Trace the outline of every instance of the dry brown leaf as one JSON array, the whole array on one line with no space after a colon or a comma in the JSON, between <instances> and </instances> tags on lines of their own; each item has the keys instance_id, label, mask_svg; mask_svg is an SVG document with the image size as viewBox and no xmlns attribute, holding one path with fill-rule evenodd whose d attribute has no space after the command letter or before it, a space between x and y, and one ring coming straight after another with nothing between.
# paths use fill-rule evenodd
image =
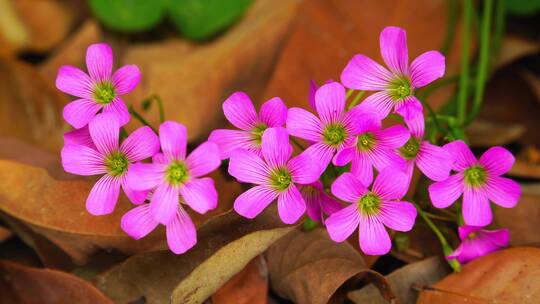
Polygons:
<instances>
[{"instance_id":1,"label":"dry brown leaf","mask_svg":"<svg viewBox=\"0 0 540 304\"><path fill-rule=\"evenodd\" d=\"M451 271L446 263L441 257L435 256L430 258L407 265L393 272L386 277L393 294L395 294L400 304L416 304L417 294L412 288L413 284L426 285L430 285L435 283L447 275ZM347 293L349 299L355 303L362 304L366 303L377 304L384 304L388 303L381 295L378 289L373 285L369 285L361 289Z\"/></svg>"},{"instance_id":2,"label":"dry brown leaf","mask_svg":"<svg viewBox=\"0 0 540 304\"><path fill-rule=\"evenodd\" d=\"M148 303L197 303L201 303L209 297L234 275L241 270L255 257L261 253L275 241L291 230L294 226L286 226L281 222L273 205L251 221L233 212L217 217L201 227L198 231L198 243L193 249L182 255L175 255L169 250L143 253L134 256L100 276L97 277L96 285L115 302L124 303L144 297Z\"/></svg>"},{"instance_id":3,"label":"dry brown leaf","mask_svg":"<svg viewBox=\"0 0 540 304\"><path fill-rule=\"evenodd\" d=\"M0 243L10 238L13 234L10 229L6 228L7 227L0 226Z\"/></svg>"},{"instance_id":4,"label":"dry brown leaf","mask_svg":"<svg viewBox=\"0 0 540 304\"><path fill-rule=\"evenodd\" d=\"M28 304L32 303L49 304L70 304L75 303L86 304L104 304L102 303L113 304L99 290L87 282L73 275L55 270L32 268L5 261L0 260L0 303L15 303Z\"/></svg>"},{"instance_id":5,"label":"dry brown leaf","mask_svg":"<svg viewBox=\"0 0 540 304\"><path fill-rule=\"evenodd\" d=\"M486 147L500 145L507 145L519 139L525 132L525 126L516 123L512 124L506 123L502 123L485 119L476 119L467 127L465 131L469 140L470 145L477 147Z\"/></svg>"},{"instance_id":6,"label":"dry brown leaf","mask_svg":"<svg viewBox=\"0 0 540 304\"><path fill-rule=\"evenodd\" d=\"M211 296L212 304L266 304L268 301L268 279L267 266L265 260L260 256L253 260L240 272L235 275L216 292Z\"/></svg>"},{"instance_id":7,"label":"dry brown leaf","mask_svg":"<svg viewBox=\"0 0 540 304\"><path fill-rule=\"evenodd\" d=\"M473 261L465 265L460 273L453 273L437 283L422 291L419 297L418 304L436 303L440 304L453 303L514 303L527 304L537 303L540 296L540 287L538 283L540 279L540 249L531 247L520 247L508 249L488 255Z\"/></svg>"},{"instance_id":8,"label":"dry brown leaf","mask_svg":"<svg viewBox=\"0 0 540 304\"><path fill-rule=\"evenodd\" d=\"M299 304L308 304L327 303L338 288L351 278L358 274L368 272L369 268L363 256L347 242L341 243L336 243L331 240L324 229L317 229L310 232L305 232L294 230L271 247L266 254L272 289L282 297L290 299Z\"/></svg>"},{"instance_id":9,"label":"dry brown leaf","mask_svg":"<svg viewBox=\"0 0 540 304\"><path fill-rule=\"evenodd\" d=\"M509 35L505 35L502 41L501 47L498 55L493 65L493 69L498 69L507 65L513 62L522 57L536 53L540 51L540 44L537 40L529 39L521 37Z\"/></svg>"}]
</instances>

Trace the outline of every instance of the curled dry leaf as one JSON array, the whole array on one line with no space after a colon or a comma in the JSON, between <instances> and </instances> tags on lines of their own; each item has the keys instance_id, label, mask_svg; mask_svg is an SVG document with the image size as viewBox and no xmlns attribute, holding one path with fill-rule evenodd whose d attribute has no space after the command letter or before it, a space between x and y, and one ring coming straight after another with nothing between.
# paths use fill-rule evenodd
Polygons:
<instances>
[{"instance_id":1,"label":"curled dry leaf","mask_svg":"<svg viewBox=\"0 0 540 304\"><path fill-rule=\"evenodd\" d=\"M518 124L502 123L484 119L476 119L465 130L471 146L480 147L485 147L510 144L520 138L525 132L525 126Z\"/></svg>"},{"instance_id":2,"label":"curled dry leaf","mask_svg":"<svg viewBox=\"0 0 540 304\"><path fill-rule=\"evenodd\" d=\"M531 247L520 247L508 249L488 255L473 261L465 265L460 273L453 273L434 285L427 287L421 292L417 304L436 303L440 304L453 303L518 303L527 304L537 303L540 296L540 287L538 283L540 279L540 249Z\"/></svg>"},{"instance_id":3,"label":"curled dry leaf","mask_svg":"<svg viewBox=\"0 0 540 304\"><path fill-rule=\"evenodd\" d=\"M540 50L540 44L537 40L529 39L521 37L509 35L505 35L502 41L501 47L498 55L494 64L494 69L498 69L513 62L518 59L523 57L529 55L536 53Z\"/></svg>"},{"instance_id":4,"label":"curled dry leaf","mask_svg":"<svg viewBox=\"0 0 540 304\"><path fill-rule=\"evenodd\" d=\"M110 300L91 284L73 275L59 271L47 269L41 269L22 266L18 264L0 260L0 303L34 303L47 304L51 303L59 304L63 303L68 304L75 303L86 304L111 304L114 303Z\"/></svg>"},{"instance_id":5,"label":"curled dry leaf","mask_svg":"<svg viewBox=\"0 0 540 304\"><path fill-rule=\"evenodd\" d=\"M281 296L289 299L299 304L308 304L327 303L338 288L351 278L361 273L371 273L364 257L347 242L341 243L336 243L331 240L324 229L317 229L310 232L303 232L296 229L274 244L268 251L266 255L268 262L268 266L272 289Z\"/></svg>"},{"instance_id":6,"label":"curled dry leaf","mask_svg":"<svg viewBox=\"0 0 540 304\"><path fill-rule=\"evenodd\" d=\"M241 270L255 257L264 251L275 241L290 231L294 227L282 224L277 214L275 206L268 208L253 220L246 219L233 212L215 218L204 225L198 231L198 243L194 248L182 255L175 255L168 250L142 253L134 256L103 274L97 277L96 284L103 292L116 302L123 303L139 299L144 297L148 303L166 303L170 301L175 304L196 303L202 303L216 291L235 274Z\"/></svg>"},{"instance_id":7,"label":"curled dry leaf","mask_svg":"<svg viewBox=\"0 0 540 304\"><path fill-rule=\"evenodd\" d=\"M10 238L13 234L8 228L1 226L0 227L0 243Z\"/></svg>"}]
</instances>

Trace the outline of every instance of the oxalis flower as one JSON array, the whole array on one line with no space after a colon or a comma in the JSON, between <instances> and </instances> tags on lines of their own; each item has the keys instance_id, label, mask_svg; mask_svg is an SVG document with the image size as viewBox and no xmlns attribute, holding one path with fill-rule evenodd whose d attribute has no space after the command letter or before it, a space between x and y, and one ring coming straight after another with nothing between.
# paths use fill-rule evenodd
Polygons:
<instances>
[{"instance_id":1,"label":"oxalis flower","mask_svg":"<svg viewBox=\"0 0 540 304\"><path fill-rule=\"evenodd\" d=\"M289 109L287 119L287 129L290 134L297 137L305 139L314 143L303 152L308 154L315 159L319 160L322 171L326 168L332 159L336 151L340 151L354 142L354 135L358 133L358 122L360 116L355 109L345 113L345 90L342 85L336 82L331 82L320 87L315 94L315 105L319 118L302 108L293 108Z\"/></svg>"},{"instance_id":2,"label":"oxalis flower","mask_svg":"<svg viewBox=\"0 0 540 304\"><path fill-rule=\"evenodd\" d=\"M449 175L453 162L452 156L441 147L433 145L427 141L423 141L425 127L423 115L419 115L409 120L405 120L411 134L412 135L405 145L399 148L399 153L406 161L406 169L405 171L410 181L413 174L414 165L416 164L422 173L432 180L439 181L447 179Z\"/></svg>"},{"instance_id":3,"label":"oxalis flower","mask_svg":"<svg viewBox=\"0 0 540 304\"><path fill-rule=\"evenodd\" d=\"M323 222L323 214L331 214L338 211L342 208L341 204L332 198L324 191L322 183L318 181L307 185L301 185L298 187L303 198L306 203L307 214L313 221Z\"/></svg>"},{"instance_id":4,"label":"oxalis flower","mask_svg":"<svg viewBox=\"0 0 540 304\"><path fill-rule=\"evenodd\" d=\"M333 162L340 167L352 161L351 172L359 178L363 185L369 185L373 180L373 166L380 172L385 168L390 166L400 170L405 170L405 160L395 150L406 144L410 137L409 131L403 126L399 125L395 125L385 129L382 129L380 117L376 113L364 110L360 115L361 119L357 127L357 133L352 144L337 152Z\"/></svg>"},{"instance_id":5,"label":"oxalis flower","mask_svg":"<svg viewBox=\"0 0 540 304\"><path fill-rule=\"evenodd\" d=\"M223 104L223 111L228 121L240 130L219 129L212 131L209 137L209 141L215 142L219 147L221 158L225 159L230 157L232 152L237 149L243 149L256 152L260 156L262 134L267 128L274 127L283 127L285 123L287 115L287 108L281 99L277 97L271 99L267 101L261 106L259 114L257 114L252 102L246 94L242 92L236 92L229 97Z\"/></svg>"},{"instance_id":6,"label":"oxalis flower","mask_svg":"<svg viewBox=\"0 0 540 304\"><path fill-rule=\"evenodd\" d=\"M279 216L284 223L289 224L295 223L304 213L306 209L306 201L302 196L296 184L307 185L316 181L320 175L318 159L314 159L304 153L291 159L292 150L286 129L278 127L279 128L270 128L265 131L262 137L261 157L252 151L244 150L236 150L230 159L228 172L240 182L256 184L256 186L241 194L234 202L234 210L244 217L253 218L263 211L273 200L277 198Z\"/></svg>"},{"instance_id":7,"label":"oxalis flower","mask_svg":"<svg viewBox=\"0 0 540 304\"><path fill-rule=\"evenodd\" d=\"M437 182L429 186L429 195L434 206L438 208L445 208L451 205L463 194L462 212L465 223L472 226L486 226L492 222L492 213L489 202L490 200L501 207L510 208L514 207L517 203L521 193L519 184L512 180L501 176L511 168L515 160L512 154L502 147L492 147L483 154L478 161L465 143L458 140L445 145L443 148L451 154L454 159L453 169L458 174L452 175L447 179Z\"/></svg>"},{"instance_id":8,"label":"oxalis flower","mask_svg":"<svg viewBox=\"0 0 540 304\"><path fill-rule=\"evenodd\" d=\"M403 172L388 167L380 173L375 180L371 190L367 189L355 175L346 172L336 179L331 188L334 195L344 201L351 204L343 209L330 215L325 222L329 234L332 240L339 242L345 241L359 226L359 241L361 250L367 255L383 255L391 250L391 240L384 226L399 231L408 231L412 229L417 213L415 208L411 203L399 200L406 194L408 186L407 178Z\"/></svg>"},{"instance_id":9,"label":"oxalis flower","mask_svg":"<svg viewBox=\"0 0 540 304\"><path fill-rule=\"evenodd\" d=\"M509 245L509 233L508 229L502 229L490 231L481 229L481 227L467 226L462 226L458 228L459 236L462 242L456 250L447 257L447 259L457 259L462 264L466 263L477 258L498 250Z\"/></svg>"},{"instance_id":10,"label":"oxalis flower","mask_svg":"<svg viewBox=\"0 0 540 304\"><path fill-rule=\"evenodd\" d=\"M117 115L120 125L124 125L131 119L127 108L120 96L130 92L138 85L141 76L138 67L134 65L127 65L120 68L112 74L113 58L112 50L109 45L102 43L90 45L87 50L86 60L89 76L78 68L71 66L62 66L59 70L56 82L56 87L60 90L66 93L79 98L65 106L63 112L63 116L66 121L75 128L81 128L88 124L91 119L100 111L113 113Z\"/></svg>"},{"instance_id":11,"label":"oxalis flower","mask_svg":"<svg viewBox=\"0 0 540 304\"><path fill-rule=\"evenodd\" d=\"M86 202L87 211L94 215L102 215L111 213L116 205L121 187L132 202L138 204L143 203L147 196L147 192L134 190L126 182L127 175L134 163L150 157L159 151L159 143L157 135L147 126L141 127L128 136L119 147L119 137L120 125L116 115L109 113L98 114L89 124L88 133L91 139L91 146L84 132L78 135L78 143L66 143L61 152L62 163L65 171L75 174L86 176L104 174L93 187Z\"/></svg>"},{"instance_id":12,"label":"oxalis flower","mask_svg":"<svg viewBox=\"0 0 540 304\"><path fill-rule=\"evenodd\" d=\"M415 90L428 84L444 75L445 69L445 57L437 51L429 51L422 54L409 65L406 32L398 27L385 27L380 35L380 43L381 55L389 70L368 57L360 54L354 56L349 62L341 74L341 80L345 87L358 90L377 91L362 102L360 106L375 109L384 119L393 109L407 119L422 114L422 105L414 95Z\"/></svg>"}]
</instances>

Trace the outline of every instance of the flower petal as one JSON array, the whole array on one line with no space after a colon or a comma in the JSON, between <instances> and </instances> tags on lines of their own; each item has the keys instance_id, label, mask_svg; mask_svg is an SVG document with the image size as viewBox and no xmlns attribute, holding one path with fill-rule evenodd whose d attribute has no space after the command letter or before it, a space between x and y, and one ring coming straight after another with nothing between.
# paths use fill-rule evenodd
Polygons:
<instances>
[{"instance_id":1,"label":"flower petal","mask_svg":"<svg viewBox=\"0 0 540 304\"><path fill-rule=\"evenodd\" d=\"M100 153L107 155L117 150L119 145L119 135L120 127L118 119L115 115L107 113L103 113L96 116L89 124L89 131L95 145Z\"/></svg>"},{"instance_id":2,"label":"flower petal","mask_svg":"<svg viewBox=\"0 0 540 304\"><path fill-rule=\"evenodd\" d=\"M157 226L158 222L154 220L149 210L149 204L144 204L132 209L125 214L123 216L121 220L121 229L125 232L131 237L136 240L138 240L144 237L154 230Z\"/></svg>"},{"instance_id":3,"label":"flower petal","mask_svg":"<svg viewBox=\"0 0 540 304\"><path fill-rule=\"evenodd\" d=\"M75 67L68 65L60 67L56 80L56 87L61 91L70 95L86 99L91 99L93 91L94 84L88 75L81 70Z\"/></svg>"},{"instance_id":4,"label":"flower petal","mask_svg":"<svg viewBox=\"0 0 540 304\"><path fill-rule=\"evenodd\" d=\"M250 131L257 123L257 114L253 105L253 104L248 95L243 92L234 92L223 104L223 108L224 114L229 122L230 122L236 127L242 130Z\"/></svg>"},{"instance_id":5,"label":"flower petal","mask_svg":"<svg viewBox=\"0 0 540 304\"><path fill-rule=\"evenodd\" d=\"M313 114L303 109L299 108L291 108L288 110L287 121L287 129L290 135L308 140L310 141L317 142L321 140L322 133L320 120Z\"/></svg>"},{"instance_id":6,"label":"flower petal","mask_svg":"<svg viewBox=\"0 0 540 304\"><path fill-rule=\"evenodd\" d=\"M161 183L156 189L153 194L151 199L150 206L150 210L155 220L164 225L169 224L173 219L178 208L179 204L179 192L177 187L172 186L167 183Z\"/></svg>"},{"instance_id":7,"label":"flower petal","mask_svg":"<svg viewBox=\"0 0 540 304\"><path fill-rule=\"evenodd\" d=\"M332 240L336 242L342 242L346 240L358 227L360 222L360 214L357 205L353 204L344 208L343 209L332 214L326 219L325 224L329 235Z\"/></svg>"},{"instance_id":8,"label":"flower petal","mask_svg":"<svg viewBox=\"0 0 540 304\"><path fill-rule=\"evenodd\" d=\"M373 216L360 216L359 235L359 241L361 250L367 255L381 255L385 254L389 252L391 248L391 241L389 236L384 226L378 218Z\"/></svg>"},{"instance_id":9,"label":"flower petal","mask_svg":"<svg viewBox=\"0 0 540 304\"><path fill-rule=\"evenodd\" d=\"M445 58L440 52L436 51L429 51L422 54L415 59L412 63L410 67L410 75L412 82L413 88L419 88L424 86L443 76L445 72Z\"/></svg>"},{"instance_id":10,"label":"flower petal","mask_svg":"<svg viewBox=\"0 0 540 304\"><path fill-rule=\"evenodd\" d=\"M460 197L463 192L464 186L463 175L459 173L450 176L445 180L433 183L428 187L429 195L433 205L437 208L445 208L451 205Z\"/></svg>"},{"instance_id":11,"label":"flower petal","mask_svg":"<svg viewBox=\"0 0 540 304\"><path fill-rule=\"evenodd\" d=\"M62 164L65 171L74 174L86 176L101 174L106 173L107 171L105 164L103 155L97 151L89 147L80 145L65 145L62 149L61 154Z\"/></svg>"},{"instance_id":12,"label":"flower petal","mask_svg":"<svg viewBox=\"0 0 540 304\"><path fill-rule=\"evenodd\" d=\"M187 165L189 169L189 173L191 177L199 177L207 174L213 171L219 167L221 163L219 151L218 147L215 143L207 141L203 143L190 153L186 160Z\"/></svg>"},{"instance_id":13,"label":"flower petal","mask_svg":"<svg viewBox=\"0 0 540 304\"><path fill-rule=\"evenodd\" d=\"M476 157L475 157L466 143L460 140L456 140L445 145L443 147L452 157L454 159L454 163L452 169L456 171L462 171L471 166L477 163Z\"/></svg>"},{"instance_id":14,"label":"flower petal","mask_svg":"<svg viewBox=\"0 0 540 304\"><path fill-rule=\"evenodd\" d=\"M248 150L253 152L260 151L260 147L254 145L252 136L249 132L241 130L216 129L212 131L207 141L213 142L217 144L219 149L221 159L225 159L229 158L236 149L241 149Z\"/></svg>"},{"instance_id":15,"label":"flower petal","mask_svg":"<svg viewBox=\"0 0 540 304\"><path fill-rule=\"evenodd\" d=\"M345 107L345 88L340 84L336 82L331 82L333 83L325 84L318 89L315 94L316 108L320 118L324 124L336 122L340 120L344 111Z\"/></svg>"},{"instance_id":16,"label":"flower petal","mask_svg":"<svg viewBox=\"0 0 540 304\"><path fill-rule=\"evenodd\" d=\"M344 173L336 179L331 186L331 191L333 195L342 200L351 203L356 203L360 197L369 192L365 185L363 185L357 177L350 173Z\"/></svg>"},{"instance_id":17,"label":"flower petal","mask_svg":"<svg viewBox=\"0 0 540 304\"><path fill-rule=\"evenodd\" d=\"M359 107L364 110L372 111L378 114L380 119L386 118L391 111L395 104L391 97L388 93L384 91L380 91L373 94L369 96L363 100Z\"/></svg>"},{"instance_id":18,"label":"flower petal","mask_svg":"<svg viewBox=\"0 0 540 304\"><path fill-rule=\"evenodd\" d=\"M86 126L79 129L77 129L64 133L64 145L81 145L89 147L95 150L97 150L97 149L94 144L90 135L88 126Z\"/></svg>"},{"instance_id":19,"label":"flower petal","mask_svg":"<svg viewBox=\"0 0 540 304\"><path fill-rule=\"evenodd\" d=\"M304 184L308 184L317 180L326 168L331 160L333 153L333 149L321 143L319 143L311 146L297 156L292 158L288 163L287 166L291 172L294 183Z\"/></svg>"},{"instance_id":20,"label":"flower petal","mask_svg":"<svg viewBox=\"0 0 540 304\"><path fill-rule=\"evenodd\" d=\"M420 140L424 137L425 129L425 124L424 115L417 115L409 119L405 119L405 123L406 123L412 136L419 140Z\"/></svg>"},{"instance_id":21,"label":"flower petal","mask_svg":"<svg viewBox=\"0 0 540 304\"><path fill-rule=\"evenodd\" d=\"M364 153L355 153L354 157L352 161L351 169L351 173L355 175L359 179L362 184L368 186L372 184L374 172L373 174L373 165L368 156Z\"/></svg>"},{"instance_id":22,"label":"flower petal","mask_svg":"<svg viewBox=\"0 0 540 304\"><path fill-rule=\"evenodd\" d=\"M485 190L478 188L474 188L466 186L464 189L463 197L462 210L463 217L465 224L473 226L485 226L490 224L492 220L492 210L491 210L487 194Z\"/></svg>"},{"instance_id":23,"label":"flower petal","mask_svg":"<svg viewBox=\"0 0 540 304\"><path fill-rule=\"evenodd\" d=\"M468 238L471 233L474 233L480 231L481 227L464 225L459 227L458 228L458 232L459 236L462 241Z\"/></svg>"},{"instance_id":24,"label":"flower petal","mask_svg":"<svg viewBox=\"0 0 540 304\"><path fill-rule=\"evenodd\" d=\"M318 88L319 88L317 84L314 80L311 80L310 83L308 95L308 102L311 108L311 109L316 110L315 98L315 94Z\"/></svg>"},{"instance_id":25,"label":"flower petal","mask_svg":"<svg viewBox=\"0 0 540 304\"><path fill-rule=\"evenodd\" d=\"M197 243L196 230L195 226L186 211L179 207L176 212L174 219L168 224L166 228L167 242L170 249L176 254L180 254L184 253L193 247Z\"/></svg>"},{"instance_id":26,"label":"flower petal","mask_svg":"<svg viewBox=\"0 0 540 304\"><path fill-rule=\"evenodd\" d=\"M367 108L357 105L348 111L345 116L344 120L344 124L348 127L350 135L356 135L370 131L377 130L381 128L381 119L378 113Z\"/></svg>"},{"instance_id":27,"label":"flower petal","mask_svg":"<svg viewBox=\"0 0 540 304\"><path fill-rule=\"evenodd\" d=\"M405 172L406 167L406 163L405 159L400 156L395 149L389 149L385 147L375 146L372 151L368 151L365 155L369 156L369 161L373 164L378 171L380 171L388 167L392 167L400 170Z\"/></svg>"},{"instance_id":28,"label":"flower petal","mask_svg":"<svg viewBox=\"0 0 540 304\"><path fill-rule=\"evenodd\" d=\"M185 126L179 123L171 121L166 121L160 125L159 134L160 138L161 148L165 156L172 160L184 160L186 156L187 136L187 130Z\"/></svg>"},{"instance_id":29,"label":"flower petal","mask_svg":"<svg viewBox=\"0 0 540 304\"><path fill-rule=\"evenodd\" d=\"M426 141L422 141L418 153L416 157L416 163L418 167L426 176L432 180L437 181L442 181L448 178L453 163L453 159L447 151L440 147L433 145Z\"/></svg>"},{"instance_id":30,"label":"flower petal","mask_svg":"<svg viewBox=\"0 0 540 304\"><path fill-rule=\"evenodd\" d=\"M408 141L410 137L410 133L404 126L400 125L396 125L383 129L372 132L377 140L378 145L385 148L396 149L403 146Z\"/></svg>"},{"instance_id":31,"label":"flower petal","mask_svg":"<svg viewBox=\"0 0 540 304\"><path fill-rule=\"evenodd\" d=\"M370 58L364 55L358 54L352 58L344 69L341 75L341 81L345 87L354 89L371 91L376 90L384 90L390 81L392 76L391 73L382 66Z\"/></svg>"},{"instance_id":32,"label":"flower petal","mask_svg":"<svg viewBox=\"0 0 540 304\"><path fill-rule=\"evenodd\" d=\"M272 189L264 185L262 186L256 186L248 190L237 197L234 203L234 210L239 214L245 217L250 219L254 218L264 210L278 195L278 193Z\"/></svg>"},{"instance_id":33,"label":"flower petal","mask_svg":"<svg viewBox=\"0 0 540 304\"><path fill-rule=\"evenodd\" d=\"M495 176L493 177L489 177L485 188L487 192L489 199L499 206L507 208L512 208L516 206L521 195L521 189L519 184L513 180L507 178Z\"/></svg>"},{"instance_id":34,"label":"flower petal","mask_svg":"<svg viewBox=\"0 0 540 304\"><path fill-rule=\"evenodd\" d=\"M113 211L118 200L121 184L120 179L109 175L103 175L96 183L91 190L86 202L86 208L89 213L93 215L104 215L109 214Z\"/></svg>"},{"instance_id":35,"label":"flower petal","mask_svg":"<svg viewBox=\"0 0 540 304\"><path fill-rule=\"evenodd\" d=\"M120 126L123 126L127 124L130 120L131 116L128 109L125 104L123 100L118 96L116 96L111 103L110 103L103 108L103 112L106 113L111 113L115 114L118 118Z\"/></svg>"},{"instance_id":36,"label":"flower petal","mask_svg":"<svg viewBox=\"0 0 540 304\"><path fill-rule=\"evenodd\" d=\"M268 182L270 171L267 164L257 155L253 152L242 150L236 150L234 154L230 158L228 172L231 176L235 177L239 182L259 184L264 184Z\"/></svg>"},{"instance_id":37,"label":"flower petal","mask_svg":"<svg viewBox=\"0 0 540 304\"><path fill-rule=\"evenodd\" d=\"M140 161L147 158L151 157L155 154L159 152L160 146L158 137L149 126L144 126L139 128L129 135L122 143L120 149L126 156L130 162Z\"/></svg>"},{"instance_id":38,"label":"flower petal","mask_svg":"<svg viewBox=\"0 0 540 304\"><path fill-rule=\"evenodd\" d=\"M479 162L488 172L490 176L498 176L503 174L509 171L513 165L515 160L514 156L509 151L502 147L496 146L488 149L480 158Z\"/></svg>"},{"instance_id":39,"label":"flower petal","mask_svg":"<svg viewBox=\"0 0 540 304\"><path fill-rule=\"evenodd\" d=\"M384 28L380 35L380 47L382 58L391 71L397 74L404 75L408 75L408 54L406 32L402 28L390 26Z\"/></svg>"},{"instance_id":40,"label":"flower petal","mask_svg":"<svg viewBox=\"0 0 540 304\"><path fill-rule=\"evenodd\" d=\"M263 156L267 164L272 168L280 167L286 164L290 157L292 153L292 147L289 142L289 136L286 129L281 127L275 128L270 128L265 131L262 137L262 147L261 147Z\"/></svg>"},{"instance_id":41,"label":"flower petal","mask_svg":"<svg viewBox=\"0 0 540 304\"><path fill-rule=\"evenodd\" d=\"M303 215L306 210L306 204L302 196L297 187L294 184L289 186L289 188L283 192L279 194L278 199L278 213L282 221L286 224L294 224Z\"/></svg>"},{"instance_id":42,"label":"flower petal","mask_svg":"<svg viewBox=\"0 0 540 304\"><path fill-rule=\"evenodd\" d=\"M401 199L406 193L408 189L408 179L404 172L390 167L388 167L381 171L375 180L372 189L373 192L380 196L381 199L388 200Z\"/></svg>"},{"instance_id":43,"label":"flower petal","mask_svg":"<svg viewBox=\"0 0 540 304\"><path fill-rule=\"evenodd\" d=\"M199 179L194 179L190 180L182 186L179 189L182 196L186 204L190 206L192 209L201 214L203 214L210 210L217 208L218 196L214 183L214 182L211 178L207 177Z\"/></svg>"},{"instance_id":44,"label":"flower petal","mask_svg":"<svg viewBox=\"0 0 540 304\"><path fill-rule=\"evenodd\" d=\"M71 102L66 105L63 110L63 118L72 126L77 129L82 128L87 125L101 108L100 105L91 100L85 99L78 99Z\"/></svg>"},{"instance_id":45,"label":"flower petal","mask_svg":"<svg viewBox=\"0 0 540 304\"><path fill-rule=\"evenodd\" d=\"M121 95L128 93L135 89L135 88L139 83L141 78L141 74L139 68L135 65L127 65L120 68L113 74L112 79L116 94Z\"/></svg>"},{"instance_id":46,"label":"flower petal","mask_svg":"<svg viewBox=\"0 0 540 304\"><path fill-rule=\"evenodd\" d=\"M352 161L356 153L356 148L357 147L353 146L352 147L348 147L340 150L338 151L333 159L333 161L334 165L339 166L343 166L347 164Z\"/></svg>"},{"instance_id":47,"label":"flower petal","mask_svg":"<svg viewBox=\"0 0 540 304\"><path fill-rule=\"evenodd\" d=\"M481 233L483 237L487 239L492 243L499 247L505 247L509 245L509 241L510 237L509 230L505 228L496 230L490 231L484 230L483 229Z\"/></svg>"},{"instance_id":48,"label":"flower petal","mask_svg":"<svg viewBox=\"0 0 540 304\"><path fill-rule=\"evenodd\" d=\"M418 116L423 115L423 107L420 101L414 96L409 96L404 99L396 103L395 107L395 111L400 115L406 120L410 120L414 119Z\"/></svg>"},{"instance_id":49,"label":"flower petal","mask_svg":"<svg viewBox=\"0 0 540 304\"><path fill-rule=\"evenodd\" d=\"M381 205L380 214L380 218L384 225L394 230L403 232L410 231L414 225L417 214L416 208L410 203L405 201L384 201Z\"/></svg>"},{"instance_id":50,"label":"flower petal","mask_svg":"<svg viewBox=\"0 0 540 304\"><path fill-rule=\"evenodd\" d=\"M166 164L158 163L137 163L130 165L128 171L126 175L126 183L130 188L138 191L149 190L155 188L159 184L164 181L165 176Z\"/></svg>"},{"instance_id":51,"label":"flower petal","mask_svg":"<svg viewBox=\"0 0 540 304\"><path fill-rule=\"evenodd\" d=\"M123 189L125 194L132 203L137 205L141 204L145 202L149 195L150 190L143 190L141 191L132 189L128 183L126 182L127 180L127 175L124 175L122 181L121 185Z\"/></svg>"},{"instance_id":52,"label":"flower petal","mask_svg":"<svg viewBox=\"0 0 540 304\"><path fill-rule=\"evenodd\" d=\"M98 44L93 44L88 47L86 55L86 62L87 66L90 76L94 81L98 81L100 82L110 80L112 72L113 58L113 54L112 50L110 46L104 43L96 43Z\"/></svg>"},{"instance_id":53,"label":"flower petal","mask_svg":"<svg viewBox=\"0 0 540 304\"><path fill-rule=\"evenodd\" d=\"M259 115L259 119L269 127L284 127L285 123L287 119L287 107L279 97L274 97L263 104L260 109Z\"/></svg>"}]
</instances>

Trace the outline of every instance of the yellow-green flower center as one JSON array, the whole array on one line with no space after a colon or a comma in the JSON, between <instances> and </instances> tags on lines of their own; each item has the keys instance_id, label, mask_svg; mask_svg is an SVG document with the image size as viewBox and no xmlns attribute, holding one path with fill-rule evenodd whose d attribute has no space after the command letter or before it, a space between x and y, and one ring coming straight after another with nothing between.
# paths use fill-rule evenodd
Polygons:
<instances>
[{"instance_id":1,"label":"yellow-green flower center","mask_svg":"<svg viewBox=\"0 0 540 304\"><path fill-rule=\"evenodd\" d=\"M464 179L466 184L470 186L475 187L481 186L485 184L487 176L486 171L482 166L478 165L475 165L468 168L464 171Z\"/></svg>"},{"instance_id":2,"label":"yellow-green flower center","mask_svg":"<svg viewBox=\"0 0 540 304\"><path fill-rule=\"evenodd\" d=\"M125 155L119 152L114 152L112 153L106 157L105 162L106 167L109 174L113 176L120 176L124 174L127 170L129 163Z\"/></svg>"},{"instance_id":3,"label":"yellow-green flower center","mask_svg":"<svg viewBox=\"0 0 540 304\"><path fill-rule=\"evenodd\" d=\"M374 134L370 132L367 132L362 134L357 137L357 148L361 151L370 151L374 146L376 141L375 138Z\"/></svg>"},{"instance_id":4,"label":"yellow-green flower center","mask_svg":"<svg viewBox=\"0 0 540 304\"><path fill-rule=\"evenodd\" d=\"M419 142L416 138L412 137L411 137L404 146L399 149L401 156L408 160L415 158L418 153L420 144Z\"/></svg>"},{"instance_id":5,"label":"yellow-green flower center","mask_svg":"<svg viewBox=\"0 0 540 304\"><path fill-rule=\"evenodd\" d=\"M262 142L262 138L264 131L269 127L266 125L261 123L261 124L256 125L252 130L251 133L253 142L258 146L260 146Z\"/></svg>"},{"instance_id":6,"label":"yellow-green flower center","mask_svg":"<svg viewBox=\"0 0 540 304\"><path fill-rule=\"evenodd\" d=\"M333 146L338 146L343 143L347 136L347 132L344 126L343 125L338 123L339 124L328 124L325 128L323 132L323 138L325 142L326 143Z\"/></svg>"},{"instance_id":7,"label":"yellow-green flower center","mask_svg":"<svg viewBox=\"0 0 540 304\"><path fill-rule=\"evenodd\" d=\"M106 105L108 104L115 98L116 94L115 89L112 83L108 81L104 81L95 85L93 95L95 101L102 105Z\"/></svg>"},{"instance_id":8,"label":"yellow-green flower center","mask_svg":"<svg viewBox=\"0 0 540 304\"><path fill-rule=\"evenodd\" d=\"M286 168L281 167L276 169L271 172L270 177L270 182L271 184L276 190L281 191L285 190L289 187L292 182L292 177L288 169Z\"/></svg>"},{"instance_id":9,"label":"yellow-green flower center","mask_svg":"<svg viewBox=\"0 0 540 304\"><path fill-rule=\"evenodd\" d=\"M358 207L361 213L366 215L370 215L375 214L378 212L381 201L379 197L375 194L371 192L369 192L360 198L358 202Z\"/></svg>"},{"instance_id":10,"label":"yellow-green flower center","mask_svg":"<svg viewBox=\"0 0 540 304\"><path fill-rule=\"evenodd\" d=\"M181 161L174 161L167 167L166 172L166 179L170 184L175 185L181 184L187 181L189 177L189 173L187 167L185 163Z\"/></svg>"},{"instance_id":11,"label":"yellow-green flower center","mask_svg":"<svg viewBox=\"0 0 540 304\"><path fill-rule=\"evenodd\" d=\"M413 89L411 84L409 80L405 77L397 77L397 78L393 80L390 84L388 88L390 95L394 101L398 101L403 99L409 96L413 95Z\"/></svg>"}]
</instances>

